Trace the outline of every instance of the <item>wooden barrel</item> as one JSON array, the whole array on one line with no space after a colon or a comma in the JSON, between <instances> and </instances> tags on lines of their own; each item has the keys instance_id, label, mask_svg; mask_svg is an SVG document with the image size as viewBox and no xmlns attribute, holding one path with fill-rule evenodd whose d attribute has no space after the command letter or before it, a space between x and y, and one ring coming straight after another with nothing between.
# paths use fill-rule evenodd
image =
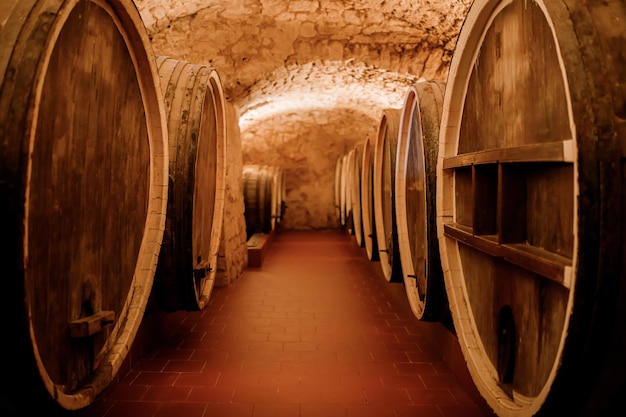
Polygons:
<instances>
[{"instance_id":1,"label":"wooden barrel","mask_svg":"<svg viewBox=\"0 0 626 417\"><path fill-rule=\"evenodd\" d=\"M342 156L342 166L340 182L341 197L340 202L341 216L340 218L342 226L347 226L349 221L350 213L350 201L349 203L350 196L348 190L348 177L350 170L349 164L350 162L348 153L347 153Z\"/></svg>"},{"instance_id":2,"label":"wooden barrel","mask_svg":"<svg viewBox=\"0 0 626 417\"><path fill-rule=\"evenodd\" d=\"M167 311L186 310L190 311L204 309L214 288L217 260L223 224L225 191L226 147L224 98L220 79L215 69L205 66L163 56L158 56L157 63L168 121L169 143L169 192L168 207L164 237L156 273L153 293L160 309Z\"/></svg>"},{"instance_id":3,"label":"wooden barrel","mask_svg":"<svg viewBox=\"0 0 626 417\"><path fill-rule=\"evenodd\" d=\"M373 172L373 166L374 156L373 147L370 143L370 139L366 138L363 144L361 180L361 213L363 233L363 239L367 257L372 261L379 261L377 240L376 239L376 229L374 213Z\"/></svg>"},{"instance_id":4,"label":"wooden barrel","mask_svg":"<svg viewBox=\"0 0 626 417\"><path fill-rule=\"evenodd\" d=\"M275 182L276 178L273 172L265 165L245 165L243 168L243 183L246 229L248 238L257 233L268 233L274 230L275 226L275 219L272 214L276 212L275 204L276 200L274 194L276 190Z\"/></svg>"},{"instance_id":5,"label":"wooden barrel","mask_svg":"<svg viewBox=\"0 0 626 417\"><path fill-rule=\"evenodd\" d=\"M363 247L364 243L363 238L363 227L361 203L361 194L362 164L363 160L362 153L363 144L361 143L356 145L352 151L352 158L350 178L351 205L352 219L352 229L356 242L359 247Z\"/></svg>"},{"instance_id":6,"label":"wooden barrel","mask_svg":"<svg viewBox=\"0 0 626 417\"><path fill-rule=\"evenodd\" d=\"M418 83L408 88L404 100L400 121L397 151L395 187L395 212L397 224L398 242L403 277L409 303L414 314L418 319L426 321L440 321L448 313L448 305L441 267L437 234L435 198L436 190L436 169L439 146L439 129L443 98L443 86L433 81Z\"/></svg>"},{"instance_id":7,"label":"wooden barrel","mask_svg":"<svg viewBox=\"0 0 626 417\"><path fill-rule=\"evenodd\" d=\"M345 158L346 161L343 174L344 178L342 179L345 195L345 227L350 235L354 235L354 228L353 224L354 220L353 207L353 179L355 163L355 154L354 149L352 149L346 153Z\"/></svg>"},{"instance_id":8,"label":"wooden barrel","mask_svg":"<svg viewBox=\"0 0 626 417\"><path fill-rule=\"evenodd\" d=\"M131 0L60 0L38 1L23 0L2 2L0 20L0 211L0 260L3 270L0 282L0 311L5 320L1 350L0 414L32 413L46 406L45 414L54 415L61 409L79 409L89 405L117 374L130 349L143 316L152 285L165 224L168 183L167 127L154 57L141 19Z\"/></svg>"},{"instance_id":9,"label":"wooden barrel","mask_svg":"<svg viewBox=\"0 0 626 417\"><path fill-rule=\"evenodd\" d=\"M510 1L480 0L473 3L459 36L444 95L437 177L437 224L444 277L458 339L472 377L482 395L499 416L565 415L572 416L624 415L625 411L626 340L626 275L620 259L625 247L621 181L620 158L623 154L626 89L626 11L623 1Z\"/></svg>"},{"instance_id":10,"label":"wooden barrel","mask_svg":"<svg viewBox=\"0 0 626 417\"><path fill-rule=\"evenodd\" d=\"M340 224L342 224L342 210L341 206L342 194L341 196L342 188L342 174L343 154L337 158L336 163L334 181L334 199L337 219L338 219Z\"/></svg>"},{"instance_id":11,"label":"wooden barrel","mask_svg":"<svg viewBox=\"0 0 626 417\"><path fill-rule=\"evenodd\" d=\"M275 219L275 228L280 223L284 216L284 212L286 207L285 199L286 195L286 192L284 176L284 170L280 167L276 166L272 166L271 169L274 173L275 179L275 211L273 215Z\"/></svg>"},{"instance_id":12,"label":"wooden barrel","mask_svg":"<svg viewBox=\"0 0 626 417\"><path fill-rule=\"evenodd\" d=\"M374 213L379 257L381 269L386 280L392 282L402 282L401 262L398 249L398 239L395 215L395 203L394 199L395 177L396 156L400 115L400 109L385 109L382 113L378 129L374 152L373 179Z\"/></svg>"}]
</instances>

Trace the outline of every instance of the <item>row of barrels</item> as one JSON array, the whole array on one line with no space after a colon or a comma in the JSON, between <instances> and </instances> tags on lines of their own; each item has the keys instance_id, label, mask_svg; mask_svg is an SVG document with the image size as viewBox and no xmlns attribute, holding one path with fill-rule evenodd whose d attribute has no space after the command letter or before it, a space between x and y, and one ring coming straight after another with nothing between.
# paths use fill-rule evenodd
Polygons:
<instances>
[{"instance_id":1,"label":"row of barrels","mask_svg":"<svg viewBox=\"0 0 626 417\"><path fill-rule=\"evenodd\" d=\"M446 83L422 82L408 90L402 109L387 109L381 116L377 139L358 146L337 161L336 199L341 223L358 234L356 206L344 204L352 193L340 189L359 168L342 167L360 164L362 237L370 257L374 238L385 279L404 281L412 309L420 319L435 318L448 307L459 345L477 389L498 416L598 416L624 414L626 385L626 225L623 220L626 207L626 169L624 147L626 140L626 7L623 2L523 1L480 0L473 3L460 32Z\"/></svg>"},{"instance_id":2,"label":"row of barrels","mask_svg":"<svg viewBox=\"0 0 626 417\"><path fill-rule=\"evenodd\" d=\"M274 165L247 164L243 166L242 174L244 205L244 216L246 227L246 233L248 240L253 234L262 233L267 234L273 231L282 220L286 206L285 201L285 191L284 172L282 168Z\"/></svg>"},{"instance_id":3,"label":"row of barrels","mask_svg":"<svg viewBox=\"0 0 626 417\"><path fill-rule=\"evenodd\" d=\"M376 137L371 141L367 139L337 159L335 181L335 202L340 223L353 234L357 245L364 248L369 260L378 261L385 279L390 282L404 282L412 311L418 319L426 321L443 321L449 312L439 257L435 220L435 169L437 161L439 126L441 115L444 85L434 81L423 81L407 89L403 109L387 109L382 112Z\"/></svg>"},{"instance_id":4,"label":"row of barrels","mask_svg":"<svg viewBox=\"0 0 626 417\"><path fill-rule=\"evenodd\" d=\"M86 1L78 0L3 0L0 13L0 251L2 268L0 313L6 318L0 368L0 415L29 415L41 409L74 410L88 406L113 380L128 354L149 302L165 311L203 309L212 291L222 225L225 185L225 103L219 76L212 68L153 54L141 17L131 0Z\"/></svg>"}]
</instances>

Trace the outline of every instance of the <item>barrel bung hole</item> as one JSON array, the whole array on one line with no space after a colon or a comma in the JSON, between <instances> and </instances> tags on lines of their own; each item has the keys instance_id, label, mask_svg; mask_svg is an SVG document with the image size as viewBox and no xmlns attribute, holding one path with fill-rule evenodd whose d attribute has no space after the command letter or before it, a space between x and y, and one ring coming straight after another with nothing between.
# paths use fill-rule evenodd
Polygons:
<instances>
[{"instance_id":1,"label":"barrel bung hole","mask_svg":"<svg viewBox=\"0 0 626 417\"><path fill-rule=\"evenodd\" d=\"M91 300L87 300L82 303L81 308L81 317L88 317L94 315L94 309Z\"/></svg>"},{"instance_id":2,"label":"barrel bung hole","mask_svg":"<svg viewBox=\"0 0 626 417\"><path fill-rule=\"evenodd\" d=\"M501 384L511 384L514 380L516 348L516 332L513 312L510 306L506 305L501 308L499 313L498 324L498 371L499 379Z\"/></svg>"}]
</instances>

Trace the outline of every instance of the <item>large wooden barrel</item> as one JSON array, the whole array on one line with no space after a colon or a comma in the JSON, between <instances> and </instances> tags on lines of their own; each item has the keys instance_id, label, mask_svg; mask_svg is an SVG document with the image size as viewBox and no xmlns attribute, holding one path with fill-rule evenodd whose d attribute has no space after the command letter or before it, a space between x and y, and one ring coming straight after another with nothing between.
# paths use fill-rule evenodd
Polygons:
<instances>
[{"instance_id":1,"label":"large wooden barrel","mask_svg":"<svg viewBox=\"0 0 626 417\"><path fill-rule=\"evenodd\" d=\"M473 3L457 41L444 96L437 175L437 220L442 265L455 327L471 375L482 395L499 416L604 416L625 414L626 336L625 272L619 260L625 244L620 166L623 151L626 90L626 5L619 1L512 1L478 0Z\"/></svg>"},{"instance_id":2,"label":"large wooden barrel","mask_svg":"<svg viewBox=\"0 0 626 417\"><path fill-rule=\"evenodd\" d=\"M361 203L362 203L361 196L362 165L363 161L362 153L363 143L360 143L355 146L351 152L352 157L350 177L351 208L352 218L352 229L356 242L359 247L363 247L364 243L363 234L363 225Z\"/></svg>"},{"instance_id":3,"label":"large wooden barrel","mask_svg":"<svg viewBox=\"0 0 626 417\"><path fill-rule=\"evenodd\" d=\"M267 165L250 164L244 165L242 174L243 180L245 218L247 234L248 238L257 233L268 233L274 230L276 223L274 215L277 211L275 194L276 190L276 177L274 171Z\"/></svg>"},{"instance_id":4,"label":"large wooden barrel","mask_svg":"<svg viewBox=\"0 0 626 417\"><path fill-rule=\"evenodd\" d=\"M167 127L154 57L140 16L131 0L89 0L9 1L0 6L0 210L1 316L6 318L1 346L0 415L29 415L46 406L44 414L55 415L58 409L79 409L89 405L117 374L133 342L143 316L152 285L165 224L168 183Z\"/></svg>"},{"instance_id":5,"label":"large wooden barrel","mask_svg":"<svg viewBox=\"0 0 626 417\"><path fill-rule=\"evenodd\" d=\"M369 137L363 143L363 148L361 169L361 213L363 232L363 242L368 259L372 261L379 261L378 248L376 237L376 230L374 213L373 172L374 152Z\"/></svg>"},{"instance_id":6,"label":"large wooden barrel","mask_svg":"<svg viewBox=\"0 0 626 417\"><path fill-rule=\"evenodd\" d=\"M153 293L160 308L165 311L200 310L206 306L214 286L224 213L226 166L225 102L219 75L213 68L159 55L157 63L168 121L169 143L169 189L168 208L163 243L156 272Z\"/></svg>"},{"instance_id":7,"label":"large wooden barrel","mask_svg":"<svg viewBox=\"0 0 626 417\"><path fill-rule=\"evenodd\" d=\"M403 277L409 303L414 314L418 319L426 321L440 321L448 312L448 305L440 259L436 223L435 197L436 193L436 169L439 146L439 130L443 100L443 86L434 81L416 83L407 89L401 114L397 150L395 186L395 211L397 224L398 242Z\"/></svg>"},{"instance_id":8,"label":"large wooden barrel","mask_svg":"<svg viewBox=\"0 0 626 417\"><path fill-rule=\"evenodd\" d=\"M395 200L394 196L395 182L395 172L399 122L401 113L400 109L385 109L382 113L375 142L373 172L374 215L380 264L385 280L392 282L402 282L402 277L401 260L400 260L395 212Z\"/></svg>"}]
</instances>

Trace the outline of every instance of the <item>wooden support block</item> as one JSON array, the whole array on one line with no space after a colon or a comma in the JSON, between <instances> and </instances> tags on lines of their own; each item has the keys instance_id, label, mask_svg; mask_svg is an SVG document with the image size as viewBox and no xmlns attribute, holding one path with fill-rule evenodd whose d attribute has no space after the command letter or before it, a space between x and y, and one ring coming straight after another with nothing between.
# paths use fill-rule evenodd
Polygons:
<instances>
[{"instance_id":1,"label":"wooden support block","mask_svg":"<svg viewBox=\"0 0 626 417\"><path fill-rule=\"evenodd\" d=\"M271 239L273 235L273 230L268 233L256 233L251 236L247 242L248 254L248 267L262 267L263 260L271 242Z\"/></svg>"},{"instance_id":2,"label":"wooden support block","mask_svg":"<svg viewBox=\"0 0 626 417\"><path fill-rule=\"evenodd\" d=\"M114 323L115 319L115 311L101 311L96 314L73 321L69 323L70 338L81 338L90 336L101 331L105 325Z\"/></svg>"}]
</instances>

